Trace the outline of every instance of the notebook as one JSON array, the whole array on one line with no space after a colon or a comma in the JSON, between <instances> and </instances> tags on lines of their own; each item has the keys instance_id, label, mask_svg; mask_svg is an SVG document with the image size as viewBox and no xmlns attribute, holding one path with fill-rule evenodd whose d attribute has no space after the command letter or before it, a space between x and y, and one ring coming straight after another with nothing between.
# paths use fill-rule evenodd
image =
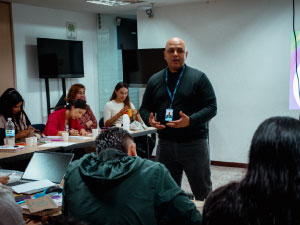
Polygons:
<instances>
[{"instance_id":1,"label":"notebook","mask_svg":"<svg viewBox=\"0 0 300 225\"><path fill-rule=\"evenodd\" d=\"M73 153L68 153L46 152L35 152L32 157L22 176L22 178L18 181L7 184L14 190L19 190L20 188L16 186L22 185L26 183L32 182L39 183L35 181L49 180L49 187L53 183L56 185L60 184L64 176L68 166L72 160L74 155ZM40 191L41 188L39 187L35 190L33 186L31 191L27 191L27 193L34 193ZM47 187L42 187L45 188Z\"/></svg>"}]
</instances>

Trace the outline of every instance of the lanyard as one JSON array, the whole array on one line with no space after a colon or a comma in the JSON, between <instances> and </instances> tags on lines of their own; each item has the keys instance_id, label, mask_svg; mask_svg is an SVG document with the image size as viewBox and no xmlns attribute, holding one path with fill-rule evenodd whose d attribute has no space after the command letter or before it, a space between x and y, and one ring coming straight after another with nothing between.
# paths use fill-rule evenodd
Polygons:
<instances>
[{"instance_id":1,"label":"lanyard","mask_svg":"<svg viewBox=\"0 0 300 225\"><path fill-rule=\"evenodd\" d=\"M180 74L177 81L175 88L173 92L173 95L171 92L168 87L168 68L166 68L166 87L171 100L170 107L171 109L172 107L172 106L175 94L179 85L181 79L185 69L185 64L184 66L181 73Z\"/></svg>"}]
</instances>

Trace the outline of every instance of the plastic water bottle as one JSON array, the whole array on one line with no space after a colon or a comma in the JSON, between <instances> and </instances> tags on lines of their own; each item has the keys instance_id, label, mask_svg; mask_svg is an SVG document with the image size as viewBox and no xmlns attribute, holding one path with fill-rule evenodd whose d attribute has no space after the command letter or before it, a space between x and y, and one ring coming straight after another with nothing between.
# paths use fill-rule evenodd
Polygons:
<instances>
[{"instance_id":1,"label":"plastic water bottle","mask_svg":"<svg viewBox=\"0 0 300 225\"><path fill-rule=\"evenodd\" d=\"M129 132L130 132L130 128L129 130L130 124L130 120L128 114L124 114L123 117L123 129L128 131Z\"/></svg>"},{"instance_id":2,"label":"plastic water bottle","mask_svg":"<svg viewBox=\"0 0 300 225\"><path fill-rule=\"evenodd\" d=\"M6 140L7 145L10 146L14 146L15 144L15 128L14 123L13 123L11 118L8 118L7 121L5 128Z\"/></svg>"}]
</instances>

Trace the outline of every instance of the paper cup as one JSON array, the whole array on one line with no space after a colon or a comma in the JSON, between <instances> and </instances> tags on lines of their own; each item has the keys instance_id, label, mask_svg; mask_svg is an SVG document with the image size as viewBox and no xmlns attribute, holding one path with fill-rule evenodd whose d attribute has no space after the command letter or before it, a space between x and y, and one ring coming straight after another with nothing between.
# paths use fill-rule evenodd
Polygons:
<instances>
[{"instance_id":1,"label":"paper cup","mask_svg":"<svg viewBox=\"0 0 300 225\"><path fill-rule=\"evenodd\" d=\"M29 138L25 138L25 142L27 147L32 147L33 145L33 140L30 136Z\"/></svg>"},{"instance_id":2,"label":"paper cup","mask_svg":"<svg viewBox=\"0 0 300 225\"><path fill-rule=\"evenodd\" d=\"M63 141L68 141L69 137L69 133L67 132L63 132L62 135Z\"/></svg>"},{"instance_id":3,"label":"paper cup","mask_svg":"<svg viewBox=\"0 0 300 225\"><path fill-rule=\"evenodd\" d=\"M99 130L97 129L92 129L93 138L96 138L98 136L99 132Z\"/></svg>"},{"instance_id":4,"label":"paper cup","mask_svg":"<svg viewBox=\"0 0 300 225\"><path fill-rule=\"evenodd\" d=\"M33 146L37 146L37 137L31 137L33 141Z\"/></svg>"}]
</instances>

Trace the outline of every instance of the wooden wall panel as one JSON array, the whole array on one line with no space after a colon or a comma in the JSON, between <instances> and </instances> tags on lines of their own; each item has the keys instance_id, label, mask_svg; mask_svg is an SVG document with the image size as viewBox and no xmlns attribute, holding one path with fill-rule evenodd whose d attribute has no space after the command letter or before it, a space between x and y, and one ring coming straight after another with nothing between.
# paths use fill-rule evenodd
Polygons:
<instances>
[{"instance_id":1,"label":"wooden wall panel","mask_svg":"<svg viewBox=\"0 0 300 225\"><path fill-rule=\"evenodd\" d=\"M8 3L0 2L0 58L0 96L7 88L11 87L15 87L15 78L14 65L13 42L12 28L10 2Z\"/></svg>"}]
</instances>

